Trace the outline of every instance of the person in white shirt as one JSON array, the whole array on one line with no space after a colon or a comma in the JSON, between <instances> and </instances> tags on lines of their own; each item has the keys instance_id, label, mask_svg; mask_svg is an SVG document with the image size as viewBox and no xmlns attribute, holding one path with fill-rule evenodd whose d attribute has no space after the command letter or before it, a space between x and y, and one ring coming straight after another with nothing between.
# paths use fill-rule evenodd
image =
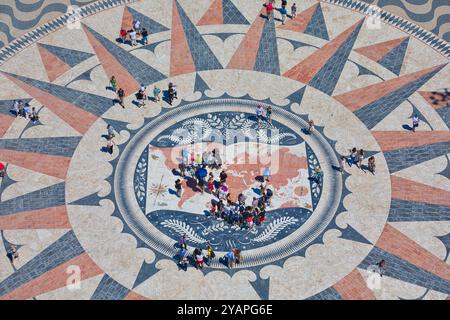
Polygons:
<instances>
[{"instance_id":1,"label":"person in white shirt","mask_svg":"<svg viewBox=\"0 0 450 320\"><path fill-rule=\"evenodd\" d=\"M137 35L136 31L132 29L129 33L129 34L131 41L131 45L133 46L137 46Z\"/></svg>"},{"instance_id":2,"label":"person in white shirt","mask_svg":"<svg viewBox=\"0 0 450 320\"><path fill-rule=\"evenodd\" d=\"M263 118L263 116L264 108L259 104L256 108L256 114L258 121L258 125L260 124Z\"/></svg>"},{"instance_id":3,"label":"person in white shirt","mask_svg":"<svg viewBox=\"0 0 450 320\"><path fill-rule=\"evenodd\" d=\"M141 32L141 24L139 20L135 20L134 25L134 30L138 33L140 34Z\"/></svg>"}]
</instances>

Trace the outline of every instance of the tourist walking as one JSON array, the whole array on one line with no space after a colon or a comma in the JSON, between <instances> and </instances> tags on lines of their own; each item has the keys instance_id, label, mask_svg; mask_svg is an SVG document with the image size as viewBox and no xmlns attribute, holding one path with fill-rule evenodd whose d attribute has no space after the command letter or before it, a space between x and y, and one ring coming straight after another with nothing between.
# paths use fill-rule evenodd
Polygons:
<instances>
[{"instance_id":1,"label":"tourist walking","mask_svg":"<svg viewBox=\"0 0 450 320\"><path fill-rule=\"evenodd\" d=\"M312 134L314 130L314 122L312 119L308 121L308 134Z\"/></svg>"},{"instance_id":2,"label":"tourist walking","mask_svg":"<svg viewBox=\"0 0 450 320\"><path fill-rule=\"evenodd\" d=\"M31 113L30 116L30 120L34 123L36 123L39 119L38 113L36 111L35 107L32 107Z\"/></svg>"},{"instance_id":3,"label":"tourist walking","mask_svg":"<svg viewBox=\"0 0 450 320\"><path fill-rule=\"evenodd\" d=\"M14 265L14 261L19 258L19 254L18 254L16 246L11 244L10 246L10 250L8 251L7 256L9 259L11 264Z\"/></svg>"},{"instance_id":4,"label":"tourist walking","mask_svg":"<svg viewBox=\"0 0 450 320\"><path fill-rule=\"evenodd\" d=\"M279 11L281 15L281 17L282 25L286 24L285 23L287 12L286 8L284 7L283 7L279 9Z\"/></svg>"},{"instance_id":5,"label":"tourist walking","mask_svg":"<svg viewBox=\"0 0 450 320\"><path fill-rule=\"evenodd\" d=\"M258 104L256 108L256 116L258 121L258 125L260 125L262 121L263 117L264 108L263 107L261 104Z\"/></svg>"},{"instance_id":6,"label":"tourist walking","mask_svg":"<svg viewBox=\"0 0 450 320\"><path fill-rule=\"evenodd\" d=\"M0 178L3 178L5 175L5 167L3 163L1 161L0 164Z\"/></svg>"},{"instance_id":7,"label":"tourist walking","mask_svg":"<svg viewBox=\"0 0 450 320\"><path fill-rule=\"evenodd\" d=\"M27 103L29 102L25 103L23 110L23 115L26 120L31 114L31 107L29 103Z\"/></svg>"},{"instance_id":8,"label":"tourist walking","mask_svg":"<svg viewBox=\"0 0 450 320\"><path fill-rule=\"evenodd\" d=\"M267 123L271 125L273 123L271 123L272 107L270 106L268 106L266 110L266 119Z\"/></svg>"},{"instance_id":9,"label":"tourist walking","mask_svg":"<svg viewBox=\"0 0 450 320\"><path fill-rule=\"evenodd\" d=\"M118 92L117 90L117 95L119 100L119 104L123 107L121 108L125 108L124 103L124 99L125 93L123 89L121 88L119 88Z\"/></svg>"},{"instance_id":10,"label":"tourist walking","mask_svg":"<svg viewBox=\"0 0 450 320\"><path fill-rule=\"evenodd\" d=\"M207 255L208 265L210 265L213 258L215 258L215 253L213 249L213 248L209 242L207 242Z\"/></svg>"},{"instance_id":11,"label":"tourist walking","mask_svg":"<svg viewBox=\"0 0 450 320\"><path fill-rule=\"evenodd\" d=\"M159 102L160 101L160 97L161 89L155 85L153 91L153 95L156 102Z\"/></svg>"},{"instance_id":12,"label":"tourist walking","mask_svg":"<svg viewBox=\"0 0 450 320\"><path fill-rule=\"evenodd\" d=\"M226 253L225 257L227 264L228 268L232 268L234 265L235 260L234 247L232 250L227 253Z\"/></svg>"},{"instance_id":13,"label":"tourist walking","mask_svg":"<svg viewBox=\"0 0 450 320\"><path fill-rule=\"evenodd\" d=\"M117 92L117 81L114 75L113 75L110 80L110 85L113 91L116 92Z\"/></svg>"},{"instance_id":14,"label":"tourist walking","mask_svg":"<svg viewBox=\"0 0 450 320\"><path fill-rule=\"evenodd\" d=\"M19 115L19 110L20 100L14 100L13 105L13 109L16 116L17 118Z\"/></svg>"},{"instance_id":15,"label":"tourist walking","mask_svg":"<svg viewBox=\"0 0 450 320\"><path fill-rule=\"evenodd\" d=\"M342 175L344 172L346 160L347 159L343 156L341 156L340 160L339 164L340 162L340 171Z\"/></svg>"},{"instance_id":16,"label":"tourist walking","mask_svg":"<svg viewBox=\"0 0 450 320\"><path fill-rule=\"evenodd\" d=\"M356 163L357 151L356 147L355 146L351 151L349 158L349 165L351 166Z\"/></svg>"},{"instance_id":17,"label":"tourist walking","mask_svg":"<svg viewBox=\"0 0 450 320\"><path fill-rule=\"evenodd\" d=\"M141 34L141 23L137 18L133 23L134 30L135 30L137 34Z\"/></svg>"},{"instance_id":18,"label":"tourist walking","mask_svg":"<svg viewBox=\"0 0 450 320\"><path fill-rule=\"evenodd\" d=\"M177 179L175 182L175 187L177 196L180 198L181 198L182 192L182 184L180 179Z\"/></svg>"},{"instance_id":19,"label":"tourist walking","mask_svg":"<svg viewBox=\"0 0 450 320\"><path fill-rule=\"evenodd\" d=\"M357 156L357 164L358 168L363 169L362 166L362 162L364 158L364 150L362 149L361 148Z\"/></svg>"},{"instance_id":20,"label":"tourist walking","mask_svg":"<svg viewBox=\"0 0 450 320\"><path fill-rule=\"evenodd\" d=\"M270 2L266 4L266 10L267 20L271 20L269 19L273 18L273 6L272 2Z\"/></svg>"},{"instance_id":21,"label":"tourist walking","mask_svg":"<svg viewBox=\"0 0 450 320\"><path fill-rule=\"evenodd\" d=\"M179 246L181 250L186 249L187 249L187 237L185 233L180 237L180 238L178 242Z\"/></svg>"},{"instance_id":22,"label":"tourist walking","mask_svg":"<svg viewBox=\"0 0 450 320\"><path fill-rule=\"evenodd\" d=\"M375 158L376 157L373 156L369 157L368 162L368 169L374 176L375 174Z\"/></svg>"},{"instance_id":23,"label":"tourist walking","mask_svg":"<svg viewBox=\"0 0 450 320\"><path fill-rule=\"evenodd\" d=\"M417 115L418 114L415 114L412 119L412 125L413 123L412 130L414 133L416 129L419 125L419 119Z\"/></svg>"},{"instance_id":24,"label":"tourist walking","mask_svg":"<svg viewBox=\"0 0 450 320\"><path fill-rule=\"evenodd\" d=\"M108 124L107 125L107 139L111 139L115 137L114 131L115 133L115 131L112 125Z\"/></svg>"},{"instance_id":25,"label":"tourist walking","mask_svg":"<svg viewBox=\"0 0 450 320\"><path fill-rule=\"evenodd\" d=\"M106 149L107 147L107 152L112 155L113 153L113 148L115 144L115 143L112 138L108 138L107 140L107 144Z\"/></svg>"},{"instance_id":26,"label":"tourist walking","mask_svg":"<svg viewBox=\"0 0 450 320\"><path fill-rule=\"evenodd\" d=\"M296 16L297 6L296 8L296 3L293 3L292 7L291 5L291 17L293 20Z\"/></svg>"},{"instance_id":27,"label":"tourist walking","mask_svg":"<svg viewBox=\"0 0 450 320\"><path fill-rule=\"evenodd\" d=\"M130 39L131 41L131 45L133 46L137 46L137 34L135 30L133 29L132 28L129 32Z\"/></svg>"},{"instance_id":28,"label":"tourist walking","mask_svg":"<svg viewBox=\"0 0 450 320\"><path fill-rule=\"evenodd\" d=\"M148 44L148 32L145 27L144 29L143 27L141 35L142 36L141 43L144 45Z\"/></svg>"},{"instance_id":29,"label":"tourist walking","mask_svg":"<svg viewBox=\"0 0 450 320\"><path fill-rule=\"evenodd\" d=\"M120 32L121 43L122 42L124 45L126 42L128 33L127 32L125 29L121 29Z\"/></svg>"},{"instance_id":30,"label":"tourist walking","mask_svg":"<svg viewBox=\"0 0 450 320\"><path fill-rule=\"evenodd\" d=\"M177 94L177 92L176 87L171 81L168 86L169 102L170 105L172 105L174 99L178 99Z\"/></svg>"}]
</instances>

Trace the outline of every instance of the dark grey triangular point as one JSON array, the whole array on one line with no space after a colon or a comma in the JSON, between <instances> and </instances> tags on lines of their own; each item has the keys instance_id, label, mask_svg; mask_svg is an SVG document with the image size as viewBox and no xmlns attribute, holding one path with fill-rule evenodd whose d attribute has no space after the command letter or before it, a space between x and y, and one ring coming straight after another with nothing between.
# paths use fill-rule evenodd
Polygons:
<instances>
[{"instance_id":1,"label":"dark grey triangular point","mask_svg":"<svg viewBox=\"0 0 450 320\"><path fill-rule=\"evenodd\" d=\"M448 256L449 258L450 250L450 233L447 234L443 236L439 236L435 238L437 238L445 245L446 249L446 255L445 259L442 260L447 261Z\"/></svg>"},{"instance_id":2,"label":"dark grey triangular point","mask_svg":"<svg viewBox=\"0 0 450 320\"><path fill-rule=\"evenodd\" d=\"M298 103L300 106L307 86L304 86L287 97L287 99L289 99L291 103Z\"/></svg>"},{"instance_id":3,"label":"dark grey triangular point","mask_svg":"<svg viewBox=\"0 0 450 320\"><path fill-rule=\"evenodd\" d=\"M204 93L205 91L210 89L210 88L201 77L197 72L196 74L194 88L194 93L196 92L200 92Z\"/></svg>"},{"instance_id":4,"label":"dark grey triangular point","mask_svg":"<svg viewBox=\"0 0 450 320\"><path fill-rule=\"evenodd\" d=\"M317 6L315 11L313 15L304 32L306 34L308 34L325 40L329 40L329 37L325 21L320 3Z\"/></svg>"},{"instance_id":5,"label":"dark grey triangular point","mask_svg":"<svg viewBox=\"0 0 450 320\"><path fill-rule=\"evenodd\" d=\"M134 289L141 284L147 280L155 274L161 270L156 268L156 262L160 260L156 258L158 257L155 257L155 261L152 263L148 263L144 260L142 264L138 274L132 287L132 289ZM154 251L156 256L156 251Z\"/></svg>"},{"instance_id":6,"label":"dark grey triangular point","mask_svg":"<svg viewBox=\"0 0 450 320\"><path fill-rule=\"evenodd\" d=\"M100 65L97 65L87 70L65 85L65 87L68 87L71 83L82 80L92 81L91 74L94 68L98 67Z\"/></svg>"},{"instance_id":7,"label":"dark grey triangular point","mask_svg":"<svg viewBox=\"0 0 450 320\"><path fill-rule=\"evenodd\" d=\"M368 240L360 233L356 230L350 225L348 224L346 228L344 229L340 229L342 235L338 237L340 238L353 241L358 242L365 244L372 245L372 243Z\"/></svg>"},{"instance_id":8,"label":"dark grey triangular point","mask_svg":"<svg viewBox=\"0 0 450 320\"><path fill-rule=\"evenodd\" d=\"M252 282L250 281L251 286L254 288L261 300L269 300L270 284L270 277L266 279L262 279L258 275L256 281Z\"/></svg>"},{"instance_id":9,"label":"dark grey triangular point","mask_svg":"<svg viewBox=\"0 0 450 320\"><path fill-rule=\"evenodd\" d=\"M361 65L353 61L350 62L352 62L357 66L358 70L358 76L367 75L375 76L383 80L383 78L382 78L373 72Z\"/></svg>"},{"instance_id":10,"label":"dark grey triangular point","mask_svg":"<svg viewBox=\"0 0 450 320\"><path fill-rule=\"evenodd\" d=\"M427 290L420 296L416 298L412 299L407 298L403 298L399 296L398 295L399 300L423 300L423 299L427 293L431 290L427 288Z\"/></svg>"},{"instance_id":11,"label":"dark grey triangular point","mask_svg":"<svg viewBox=\"0 0 450 320\"><path fill-rule=\"evenodd\" d=\"M412 102L408 99L406 100L409 102L413 109L411 114L409 118L410 119L412 119L415 114L417 114L419 119L423 122L427 124L432 128L432 127L428 121Z\"/></svg>"},{"instance_id":12,"label":"dark grey triangular point","mask_svg":"<svg viewBox=\"0 0 450 320\"><path fill-rule=\"evenodd\" d=\"M148 50L154 53L155 53L155 50L158 45L164 42L166 42L169 40L162 40L164 41L160 41L148 44L141 47L136 48L136 50L139 49L143 49Z\"/></svg>"},{"instance_id":13,"label":"dark grey triangular point","mask_svg":"<svg viewBox=\"0 0 450 320\"><path fill-rule=\"evenodd\" d=\"M400 44L385 55L379 60L377 62L398 76L399 75L401 70L409 41L409 37L408 37L400 43Z\"/></svg>"},{"instance_id":14,"label":"dark grey triangular point","mask_svg":"<svg viewBox=\"0 0 450 320\"><path fill-rule=\"evenodd\" d=\"M292 46L293 44L294 50L295 50L302 47L317 47L315 46L298 41L289 39L281 38L279 39L287 40Z\"/></svg>"},{"instance_id":15,"label":"dark grey triangular point","mask_svg":"<svg viewBox=\"0 0 450 320\"><path fill-rule=\"evenodd\" d=\"M1 229L0 233L5 250L6 251L8 252L9 250L11 245L14 245L18 251L23 245L12 243L8 241L4 235L4 231L2 230Z\"/></svg>"},{"instance_id":16,"label":"dark grey triangular point","mask_svg":"<svg viewBox=\"0 0 450 320\"><path fill-rule=\"evenodd\" d=\"M447 155L446 157L447 161L447 165L446 168L442 171L438 173L438 174L443 176L447 178L448 179L450 179L450 159Z\"/></svg>"},{"instance_id":17,"label":"dark grey triangular point","mask_svg":"<svg viewBox=\"0 0 450 320\"><path fill-rule=\"evenodd\" d=\"M12 185L17 182L9 177L7 173L7 169L8 165L6 165L5 168L5 174L1 181L0 186L0 204L1 202L1 196L4 190L8 187Z\"/></svg>"},{"instance_id":18,"label":"dark grey triangular point","mask_svg":"<svg viewBox=\"0 0 450 320\"><path fill-rule=\"evenodd\" d=\"M180 4L178 0L175 0L176 7L177 7L181 22L191 54L194 63L197 71L214 70L223 68L219 61L188 16Z\"/></svg>"},{"instance_id":19,"label":"dark grey triangular point","mask_svg":"<svg viewBox=\"0 0 450 320\"><path fill-rule=\"evenodd\" d=\"M71 205L90 206L100 206L100 204L99 203L102 198L98 196L98 193L96 192L94 193L89 195L74 201L73 201L67 204Z\"/></svg>"},{"instance_id":20,"label":"dark grey triangular point","mask_svg":"<svg viewBox=\"0 0 450 320\"><path fill-rule=\"evenodd\" d=\"M119 132L123 130L130 131L136 131L139 129L129 129L127 126L130 124L128 123L123 121L110 119L106 118L102 118L106 123L111 125L117 133L121 133ZM105 128L105 134L106 132L106 126Z\"/></svg>"},{"instance_id":21,"label":"dark grey triangular point","mask_svg":"<svg viewBox=\"0 0 450 320\"><path fill-rule=\"evenodd\" d=\"M249 24L248 20L244 17L239 9L233 4L231 0L223 0L223 23L226 24Z\"/></svg>"},{"instance_id":22,"label":"dark grey triangular point","mask_svg":"<svg viewBox=\"0 0 450 320\"><path fill-rule=\"evenodd\" d=\"M146 28L149 32L149 34L152 34L167 31L170 29L147 16L137 11L130 7L127 7L127 8L135 20L137 19L141 22L141 26L142 28Z\"/></svg>"},{"instance_id":23,"label":"dark grey triangular point","mask_svg":"<svg viewBox=\"0 0 450 320\"><path fill-rule=\"evenodd\" d=\"M71 67L73 67L90 58L95 55L93 54L76 50L59 47L41 43L38 44L43 47L57 57L62 61Z\"/></svg>"},{"instance_id":24,"label":"dark grey triangular point","mask_svg":"<svg viewBox=\"0 0 450 320\"><path fill-rule=\"evenodd\" d=\"M211 35L219 37L222 41L223 42L225 42L229 37L237 34L242 34L240 33L210 33L206 34L202 34L205 35Z\"/></svg>"}]
</instances>

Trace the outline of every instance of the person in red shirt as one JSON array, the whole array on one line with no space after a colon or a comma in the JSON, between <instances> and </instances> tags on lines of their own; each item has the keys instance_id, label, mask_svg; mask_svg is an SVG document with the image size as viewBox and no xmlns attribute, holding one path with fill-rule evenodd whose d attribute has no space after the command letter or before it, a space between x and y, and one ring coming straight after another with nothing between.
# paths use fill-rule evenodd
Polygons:
<instances>
[{"instance_id":1,"label":"person in red shirt","mask_svg":"<svg viewBox=\"0 0 450 320\"><path fill-rule=\"evenodd\" d=\"M5 165L4 167L3 163L0 162L0 177L4 177L5 171Z\"/></svg>"},{"instance_id":2,"label":"person in red shirt","mask_svg":"<svg viewBox=\"0 0 450 320\"><path fill-rule=\"evenodd\" d=\"M272 17L273 13L273 6L271 2L270 2L266 4L267 18L269 21Z\"/></svg>"},{"instance_id":3,"label":"person in red shirt","mask_svg":"<svg viewBox=\"0 0 450 320\"><path fill-rule=\"evenodd\" d=\"M127 34L128 34L126 30L125 29L121 29L120 32L120 37L122 41L123 44L127 43L126 42Z\"/></svg>"}]
</instances>

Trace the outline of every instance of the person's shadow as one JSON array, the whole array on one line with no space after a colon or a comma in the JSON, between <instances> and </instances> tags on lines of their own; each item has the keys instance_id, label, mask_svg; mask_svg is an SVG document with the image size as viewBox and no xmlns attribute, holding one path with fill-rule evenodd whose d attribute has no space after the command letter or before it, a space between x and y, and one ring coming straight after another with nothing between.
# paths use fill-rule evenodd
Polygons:
<instances>
[{"instance_id":1,"label":"person's shadow","mask_svg":"<svg viewBox=\"0 0 450 320\"><path fill-rule=\"evenodd\" d=\"M100 150L100 151L105 153L109 153L109 149L107 147L103 146Z\"/></svg>"},{"instance_id":2,"label":"person's shadow","mask_svg":"<svg viewBox=\"0 0 450 320\"><path fill-rule=\"evenodd\" d=\"M409 131L413 131L413 128L407 124L405 124L401 127L404 129Z\"/></svg>"},{"instance_id":3,"label":"person's shadow","mask_svg":"<svg viewBox=\"0 0 450 320\"><path fill-rule=\"evenodd\" d=\"M306 135L310 135L310 133L308 129L304 128L302 128L301 131Z\"/></svg>"},{"instance_id":4,"label":"person's shadow","mask_svg":"<svg viewBox=\"0 0 450 320\"><path fill-rule=\"evenodd\" d=\"M170 98L169 91L167 90L163 90L162 93L162 100L168 103L169 105L170 103Z\"/></svg>"},{"instance_id":5,"label":"person's shadow","mask_svg":"<svg viewBox=\"0 0 450 320\"><path fill-rule=\"evenodd\" d=\"M333 165L331 166L335 171L339 171L340 173L341 169L339 166L337 166Z\"/></svg>"}]
</instances>

